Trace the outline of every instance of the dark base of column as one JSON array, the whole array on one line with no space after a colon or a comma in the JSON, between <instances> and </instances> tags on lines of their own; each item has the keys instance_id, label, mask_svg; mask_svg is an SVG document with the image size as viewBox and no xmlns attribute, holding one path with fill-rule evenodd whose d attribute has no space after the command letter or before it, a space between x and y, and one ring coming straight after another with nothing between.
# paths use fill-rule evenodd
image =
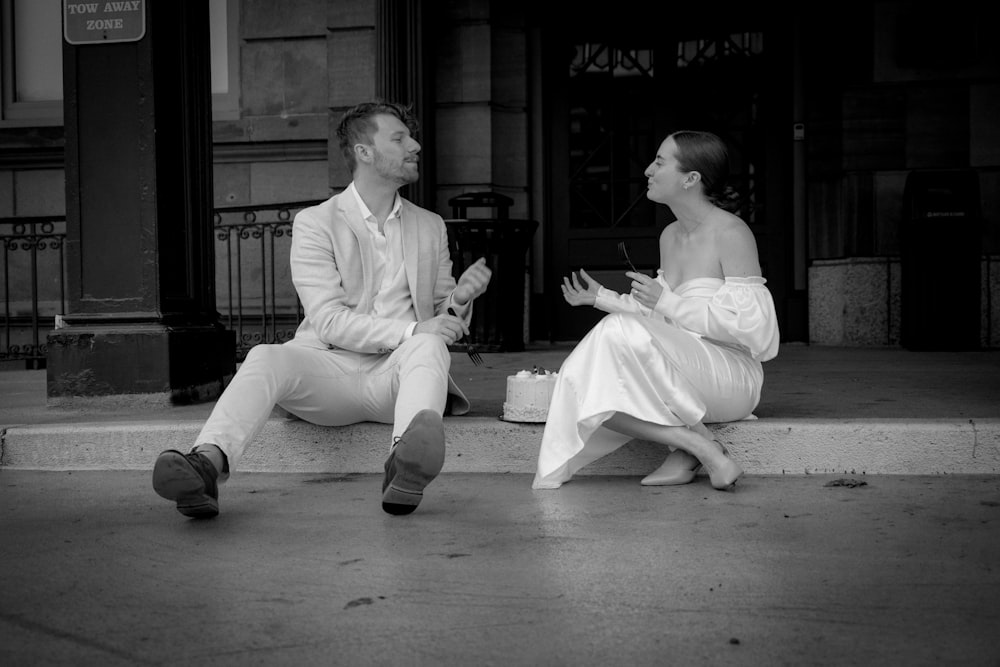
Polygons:
<instances>
[{"instance_id":1,"label":"dark base of column","mask_svg":"<svg viewBox=\"0 0 1000 667\"><path fill-rule=\"evenodd\" d=\"M51 332L47 340L47 395L50 401L60 402L75 397L93 397L146 395L170 404L185 404L216 399L235 373L235 333L218 326L166 326L154 324L127 324L123 325L71 326Z\"/></svg>"}]
</instances>

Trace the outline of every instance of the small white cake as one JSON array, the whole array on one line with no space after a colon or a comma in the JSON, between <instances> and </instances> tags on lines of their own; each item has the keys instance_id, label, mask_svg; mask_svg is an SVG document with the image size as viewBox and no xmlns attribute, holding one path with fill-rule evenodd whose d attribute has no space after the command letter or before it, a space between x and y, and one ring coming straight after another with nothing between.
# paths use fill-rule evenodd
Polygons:
<instances>
[{"instance_id":1,"label":"small white cake","mask_svg":"<svg viewBox=\"0 0 1000 667\"><path fill-rule=\"evenodd\" d=\"M549 406L558 374L548 371L531 371L523 370L514 375L507 377L506 400L503 406L503 421L520 422L545 422Z\"/></svg>"}]
</instances>

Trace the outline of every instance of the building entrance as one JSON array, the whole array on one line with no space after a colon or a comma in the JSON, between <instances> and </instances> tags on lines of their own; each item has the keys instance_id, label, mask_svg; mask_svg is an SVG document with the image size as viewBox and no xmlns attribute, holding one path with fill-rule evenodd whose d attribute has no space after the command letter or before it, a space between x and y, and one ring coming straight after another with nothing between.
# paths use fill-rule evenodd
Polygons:
<instances>
[{"instance_id":1,"label":"building entrance","mask_svg":"<svg viewBox=\"0 0 1000 667\"><path fill-rule=\"evenodd\" d=\"M557 341L579 340L604 314L591 308L572 308L563 301L558 287L564 276L581 267L607 287L621 291L629 289L617 245L624 240L633 263L643 272L654 273L659 264L658 235L674 218L668 208L647 200L645 171L662 140L674 130L689 129L714 131L730 144L732 184L743 202L738 213L750 226L757 240L763 271L779 309L780 322L790 267L788 203L792 196L789 187L775 187L787 167L778 146L791 146L776 136L777 127L790 128L790 104L783 101L780 83L786 95L791 83L773 76L781 39L767 31L765 22L749 18L721 30L714 17L688 21L672 31L648 31L634 25L596 24L583 19L559 31L548 30L545 83L549 150L549 229L546 285L550 338Z\"/></svg>"}]
</instances>

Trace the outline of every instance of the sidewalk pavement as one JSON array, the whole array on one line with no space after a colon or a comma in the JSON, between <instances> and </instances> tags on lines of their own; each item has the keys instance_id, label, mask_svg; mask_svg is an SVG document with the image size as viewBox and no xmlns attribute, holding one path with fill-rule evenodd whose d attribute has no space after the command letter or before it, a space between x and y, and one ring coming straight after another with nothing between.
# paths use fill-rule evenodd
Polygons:
<instances>
[{"instance_id":1,"label":"sidewalk pavement","mask_svg":"<svg viewBox=\"0 0 1000 667\"><path fill-rule=\"evenodd\" d=\"M785 344L775 359L765 363L765 382L757 419L711 426L750 474L856 473L861 474L992 474L1000 472L1000 351L915 352L897 348L842 348ZM78 399L58 407L46 404L45 371L0 371L0 467L67 470L78 469L148 470L161 449L190 447L214 403L177 406L150 397ZM486 367L476 368L463 353L453 352L452 374L471 400L471 414L446 419L448 449L445 472L533 473L543 425L509 423L500 419L508 375L538 366L556 371L573 347L566 345L536 345L520 353L485 353ZM389 425L367 423L343 428L325 428L281 417L276 411L246 455L242 470L257 472L380 473L390 437ZM582 474L644 474L658 465L666 452L648 443L634 442L583 470Z\"/></svg>"},{"instance_id":2,"label":"sidewalk pavement","mask_svg":"<svg viewBox=\"0 0 1000 667\"><path fill-rule=\"evenodd\" d=\"M757 421L717 427L748 470L732 493L714 491L703 476L682 487L642 487L638 482L664 455L646 443L633 443L556 491L529 488L541 427L498 421L505 375L536 365L556 368L568 348L485 355L488 368L478 369L456 354L452 371L478 407L472 416L447 419L449 446L444 473L430 485L418 510L405 518L384 514L379 505L385 425L324 429L275 417L255 445L253 467L221 486L219 518L189 521L150 489L152 459L165 446L188 446L211 405L168 407L143 403L47 408L43 371L0 371L0 424L5 424L0 483L0 664L9 665L426 665L984 665L1000 665L1000 558L998 448L1000 353L940 353L787 346L764 367L767 379Z\"/></svg>"},{"instance_id":3,"label":"sidewalk pavement","mask_svg":"<svg viewBox=\"0 0 1000 667\"><path fill-rule=\"evenodd\" d=\"M182 665L509 666L820 665L995 666L1000 663L1000 529L1000 476L869 475L861 479L827 475L747 475L732 493L714 491L704 479L682 487L641 487L636 476L585 476L552 491L532 491L530 475L445 473L432 483L416 513L390 517L379 506L381 476L307 473L238 475L221 487L221 514L212 520L187 520L151 491L148 471L38 471L4 468L0 473L0 637L0 665Z\"/></svg>"}]
</instances>

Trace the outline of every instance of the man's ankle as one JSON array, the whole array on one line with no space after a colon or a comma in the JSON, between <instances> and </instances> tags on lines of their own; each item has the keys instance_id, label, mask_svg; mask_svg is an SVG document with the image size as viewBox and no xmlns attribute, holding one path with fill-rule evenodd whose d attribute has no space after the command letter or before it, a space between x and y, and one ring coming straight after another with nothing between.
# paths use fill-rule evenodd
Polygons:
<instances>
[{"instance_id":1,"label":"man's ankle","mask_svg":"<svg viewBox=\"0 0 1000 667\"><path fill-rule=\"evenodd\" d=\"M218 474L222 474L228 471L228 462L225 453L216 445L210 443L206 443L195 446L194 451L204 455L212 464Z\"/></svg>"}]
</instances>

